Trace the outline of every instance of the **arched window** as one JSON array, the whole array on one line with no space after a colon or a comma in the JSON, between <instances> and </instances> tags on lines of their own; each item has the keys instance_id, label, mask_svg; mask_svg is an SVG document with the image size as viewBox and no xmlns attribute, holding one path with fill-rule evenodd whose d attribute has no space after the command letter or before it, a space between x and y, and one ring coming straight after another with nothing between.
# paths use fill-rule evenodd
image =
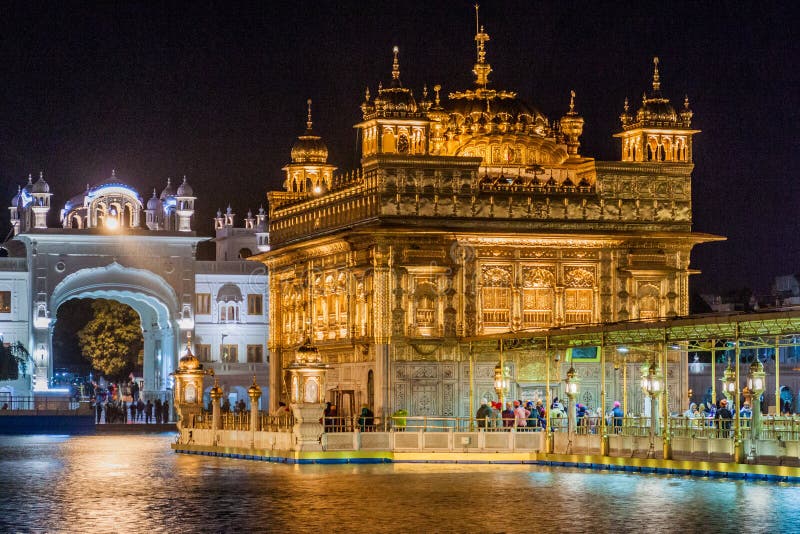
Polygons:
<instances>
[{"instance_id":1,"label":"arched window","mask_svg":"<svg viewBox=\"0 0 800 534\"><path fill-rule=\"evenodd\" d=\"M660 292L657 286L651 283L646 283L640 286L638 294L639 314L639 319L654 319L660 317Z\"/></svg>"},{"instance_id":2,"label":"arched window","mask_svg":"<svg viewBox=\"0 0 800 534\"><path fill-rule=\"evenodd\" d=\"M566 324L585 324L593 322L594 310L594 297L595 275L590 271L583 268L576 268L568 271L565 276L565 285L566 285L564 297L565 319Z\"/></svg>"},{"instance_id":3,"label":"arched window","mask_svg":"<svg viewBox=\"0 0 800 534\"><path fill-rule=\"evenodd\" d=\"M481 295L482 301L482 322L485 327L508 327L510 322L511 286L511 268L507 266L483 266Z\"/></svg>"},{"instance_id":4,"label":"arched window","mask_svg":"<svg viewBox=\"0 0 800 534\"><path fill-rule=\"evenodd\" d=\"M553 323L553 310L555 277L551 271L543 268L523 268L523 322L525 327L550 327Z\"/></svg>"},{"instance_id":5,"label":"arched window","mask_svg":"<svg viewBox=\"0 0 800 534\"><path fill-rule=\"evenodd\" d=\"M239 250L238 257L240 259L245 259L253 255L251 249L247 248L243 248Z\"/></svg>"}]
</instances>

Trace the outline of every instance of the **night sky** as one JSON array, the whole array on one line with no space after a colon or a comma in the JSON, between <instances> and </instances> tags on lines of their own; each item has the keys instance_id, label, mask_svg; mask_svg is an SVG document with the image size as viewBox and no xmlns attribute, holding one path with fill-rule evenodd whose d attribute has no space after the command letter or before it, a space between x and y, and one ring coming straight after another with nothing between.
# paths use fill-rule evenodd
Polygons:
<instances>
[{"instance_id":1,"label":"night sky","mask_svg":"<svg viewBox=\"0 0 800 534\"><path fill-rule=\"evenodd\" d=\"M444 93L473 87L475 19L471 2L299 2L196 3L186 8L151 2L37 2L4 3L0 9L0 55L2 62L0 93L0 195L6 205L28 174L43 171L54 193L51 226L57 225L57 213L67 199L108 176L113 170L148 198L152 189L187 174L198 198L199 232L210 235L212 213L230 203L239 218L265 201L265 191L279 188L294 138L304 130L307 97L314 100L314 127L330 147L329 161L346 170L357 167L355 125L366 85L374 95L379 81L389 83L393 45L400 46L401 80L420 97L422 85L442 84ZM688 93L700 133L694 140L694 230L728 236L728 242L698 246L691 263L704 274L692 278L693 290L720 291L747 286L765 293L775 275L800 272L800 239L795 222L800 191L797 175L799 87L797 34L798 17L792 3L676 2L578 2L486 1L481 5L481 21L492 39L487 46L493 88L513 90L554 120L567 110L569 89L577 91L577 109L587 120L580 153L600 159L619 159L619 116L626 95L637 109L643 91L650 88L653 55L660 56L662 90L677 108ZM7 209L0 214L2 236L9 232Z\"/></svg>"}]
</instances>

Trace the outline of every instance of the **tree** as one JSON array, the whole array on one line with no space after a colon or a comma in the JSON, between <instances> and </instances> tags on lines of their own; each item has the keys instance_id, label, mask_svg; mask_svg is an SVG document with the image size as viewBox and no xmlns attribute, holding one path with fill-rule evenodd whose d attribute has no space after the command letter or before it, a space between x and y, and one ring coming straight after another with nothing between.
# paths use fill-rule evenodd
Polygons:
<instances>
[{"instance_id":1,"label":"tree","mask_svg":"<svg viewBox=\"0 0 800 534\"><path fill-rule=\"evenodd\" d=\"M78 333L78 338L83 355L90 361L95 369L111 379L123 379L133 370L137 363L137 359L143 344L142 333L139 316L132 308L119 302L100 299L92 303L92 318Z\"/></svg>"},{"instance_id":2,"label":"tree","mask_svg":"<svg viewBox=\"0 0 800 534\"><path fill-rule=\"evenodd\" d=\"M26 373L26 365L30 354L20 342L8 345L0 343L0 380L15 380L19 378L19 371L21 366L23 375Z\"/></svg>"}]
</instances>

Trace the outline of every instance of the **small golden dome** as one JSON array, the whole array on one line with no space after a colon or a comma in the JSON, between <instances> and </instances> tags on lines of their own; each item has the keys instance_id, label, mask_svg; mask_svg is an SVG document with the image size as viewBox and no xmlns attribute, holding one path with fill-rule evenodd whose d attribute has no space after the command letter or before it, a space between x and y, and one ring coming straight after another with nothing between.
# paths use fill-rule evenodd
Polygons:
<instances>
[{"instance_id":1,"label":"small golden dome","mask_svg":"<svg viewBox=\"0 0 800 534\"><path fill-rule=\"evenodd\" d=\"M183 371L191 370L195 370L200 369L202 365L198 359L192 354L188 353L182 357L179 361L179 369Z\"/></svg>"},{"instance_id":2,"label":"small golden dome","mask_svg":"<svg viewBox=\"0 0 800 534\"><path fill-rule=\"evenodd\" d=\"M311 108L312 100L308 98L308 111L307 128L304 134L300 135L291 150L292 163L327 163L328 151L327 147L320 136L314 134L312 128Z\"/></svg>"},{"instance_id":3,"label":"small golden dome","mask_svg":"<svg viewBox=\"0 0 800 534\"><path fill-rule=\"evenodd\" d=\"M197 357L192 353L191 346L191 334L187 338L187 345L185 354L180 359L178 364L180 371L192 371L197 370L202 368L202 365Z\"/></svg>"},{"instance_id":4,"label":"small golden dome","mask_svg":"<svg viewBox=\"0 0 800 534\"><path fill-rule=\"evenodd\" d=\"M256 378L254 375L252 384L248 389L248 394L251 398L256 397L260 397L262 393L261 389L256 382Z\"/></svg>"}]
</instances>

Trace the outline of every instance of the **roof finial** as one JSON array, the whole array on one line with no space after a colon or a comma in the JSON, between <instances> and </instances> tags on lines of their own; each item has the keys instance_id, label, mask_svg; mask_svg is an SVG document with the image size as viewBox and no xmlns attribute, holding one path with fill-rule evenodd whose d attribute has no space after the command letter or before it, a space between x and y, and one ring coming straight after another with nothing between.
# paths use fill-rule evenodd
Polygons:
<instances>
[{"instance_id":1,"label":"roof finial","mask_svg":"<svg viewBox=\"0 0 800 534\"><path fill-rule=\"evenodd\" d=\"M690 106L688 95L685 95L684 106L684 108L688 110Z\"/></svg>"},{"instance_id":2,"label":"roof finial","mask_svg":"<svg viewBox=\"0 0 800 534\"><path fill-rule=\"evenodd\" d=\"M39 177L40 180L43 180L43 172L44 171L40 170Z\"/></svg>"},{"instance_id":3,"label":"roof finial","mask_svg":"<svg viewBox=\"0 0 800 534\"><path fill-rule=\"evenodd\" d=\"M153 189L153 198L157 198L157 194L155 186Z\"/></svg>"},{"instance_id":4,"label":"roof finial","mask_svg":"<svg viewBox=\"0 0 800 534\"><path fill-rule=\"evenodd\" d=\"M627 113L629 110L629 101L627 97L626 96L624 103L624 111Z\"/></svg>"},{"instance_id":5,"label":"roof finial","mask_svg":"<svg viewBox=\"0 0 800 534\"><path fill-rule=\"evenodd\" d=\"M29 173L28 180L28 184L32 184L32 174Z\"/></svg>"},{"instance_id":6,"label":"roof finial","mask_svg":"<svg viewBox=\"0 0 800 534\"><path fill-rule=\"evenodd\" d=\"M573 114L575 113L574 108L574 103L576 94L574 90L570 90L570 95L569 114Z\"/></svg>"},{"instance_id":7,"label":"roof finial","mask_svg":"<svg viewBox=\"0 0 800 534\"><path fill-rule=\"evenodd\" d=\"M115 169L112 169L111 177L114 178L115 176Z\"/></svg>"},{"instance_id":8,"label":"roof finial","mask_svg":"<svg viewBox=\"0 0 800 534\"><path fill-rule=\"evenodd\" d=\"M309 98L307 101L308 110L307 121L307 128L310 132L312 129L312 115L311 110L312 100Z\"/></svg>"},{"instance_id":9,"label":"roof finial","mask_svg":"<svg viewBox=\"0 0 800 534\"><path fill-rule=\"evenodd\" d=\"M369 87L366 87L365 92L365 101L368 102L369 102L370 98L370 94Z\"/></svg>"},{"instance_id":10,"label":"roof finial","mask_svg":"<svg viewBox=\"0 0 800 534\"><path fill-rule=\"evenodd\" d=\"M659 58L657 56L653 58L654 67L653 82L653 89L654 93L660 92L660 79L658 67L659 62Z\"/></svg>"},{"instance_id":11,"label":"roof finial","mask_svg":"<svg viewBox=\"0 0 800 534\"><path fill-rule=\"evenodd\" d=\"M476 12L476 33L475 37L477 52L477 61L473 71L476 76L476 84L485 88L488 83L488 76L491 71L491 67L486 61L485 43L490 40L489 35L485 32L483 27L479 23L479 6L476 2L475 6Z\"/></svg>"},{"instance_id":12,"label":"roof finial","mask_svg":"<svg viewBox=\"0 0 800 534\"><path fill-rule=\"evenodd\" d=\"M400 75L398 55L399 53L399 47L395 45L393 48L394 59L393 60L392 73L393 85L400 85Z\"/></svg>"},{"instance_id":13,"label":"roof finial","mask_svg":"<svg viewBox=\"0 0 800 534\"><path fill-rule=\"evenodd\" d=\"M435 97L435 103L437 107L440 105L440 95L441 85L438 84L433 87L436 96Z\"/></svg>"}]
</instances>

